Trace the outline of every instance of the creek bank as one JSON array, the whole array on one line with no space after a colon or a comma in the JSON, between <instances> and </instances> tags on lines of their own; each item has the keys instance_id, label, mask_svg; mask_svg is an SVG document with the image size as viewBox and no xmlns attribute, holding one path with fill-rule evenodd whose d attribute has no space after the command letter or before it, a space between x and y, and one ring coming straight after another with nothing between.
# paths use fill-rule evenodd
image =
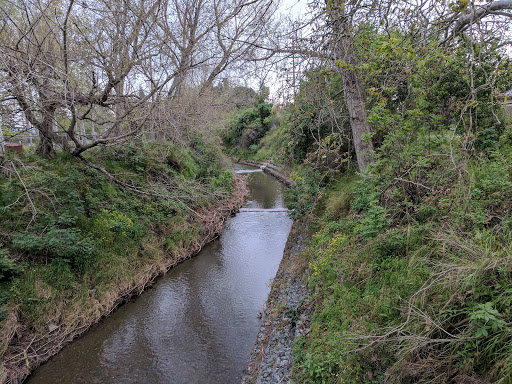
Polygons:
<instances>
[{"instance_id":1,"label":"creek bank","mask_svg":"<svg viewBox=\"0 0 512 384\"><path fill-rule=\"evenodd\" d=\"M313 307L313 303L308 301L309 294L305 272L307 265L303 254L306 243L305 234L296 221L292 227L278 271L272 283L271 290L262 318L262 324L254 346L251 352L248 367L242 380L242 384L285 383L292 383L290 378L293 359L292 349L294 341L301 336L307 337Z\"/></svg>"},{"instance_id":2,"label":"creek bank","mask_svg":"<svg viewBox=\"0 0 512 384\"><path fill-rule=\"evenodd\" d=\"M238 210L242 205L248 192L246 185L242 177L235 175L231 196L224 199L215 204L197 211L189 217L190 224L199 226L198 236L170 254L164 251L162 234L153 234L152 239L142 246L139 251L142 260L148 251L159 256L157 262L152 258L150 263L141 263L140 271L133 279L123 281L112 291L98 297L92 289L89 296L79 303L68 303L85 309L73 319L63 319L61 323L49 324L46 333L36 331L30 327L16 308L9 313L1 336L1 341L7 348L0 371L0 383L19 384L34 370L40 365L59 352L64 346L85 333L88 329L110 313L117 307L131 298L140 294L160 276L177 264L195 255L208 243L218 236L223 227L226 218Z\"/></svg>"},{"instance_id":3,"label":"creek bank","mask_svg":"<svg viewBox=\"0 0 512 384\"><path fill-rule=\"evenodd\" d=\"M273 176L284 184L289 187L291 184L291 180L289 176L289 172L288 172L281 166L274 164L271 162L258 162L249 160L241 159L233 159L234 162L245 165L256 167L262 169L262 171L269 174Z\"/></svg>"}]
</instances>

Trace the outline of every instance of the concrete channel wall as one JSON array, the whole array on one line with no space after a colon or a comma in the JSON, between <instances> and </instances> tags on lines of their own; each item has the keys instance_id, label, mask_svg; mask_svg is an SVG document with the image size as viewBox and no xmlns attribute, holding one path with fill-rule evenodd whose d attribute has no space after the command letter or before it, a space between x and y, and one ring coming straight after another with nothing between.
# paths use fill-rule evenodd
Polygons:
<instances>
[{"instance_id":1,"label":"concrete channel wall","mask_svg":"<svg viewBox=\"0 0 512 384\"><path fill-rule=\"evenodd\" d=\"M241 164L255 167L259 168L263 170L263 172L267 173L273 176L283 183L287 186L291 186L291 181L289 175L288 177L288 172L285 171L283 167L272 163L273 162L257 162L249 160L239 159L233 159L234 162Z\"/></svg>"}]
</instances>

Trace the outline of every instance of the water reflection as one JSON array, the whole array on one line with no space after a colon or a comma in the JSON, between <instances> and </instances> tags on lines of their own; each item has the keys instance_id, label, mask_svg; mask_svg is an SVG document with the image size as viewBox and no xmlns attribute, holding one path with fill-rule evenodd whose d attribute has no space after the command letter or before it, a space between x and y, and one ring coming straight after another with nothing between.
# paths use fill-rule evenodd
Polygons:
<instances>
[{"instance_id":1,"label":"water reflection","mask_svg":"<svg viewBox=\"0 0 512 384\"><path fill-rule=\"evenodd\" d=\"M259 329L258 313L262 308L269 291L269 281L275 276L292 222L284 211L280 212L242 212L228 220L220 238L210 244L196 257L174 268L151 289L132 302L122 307L82 338L64 349L61 353L39 369L29 384L65 383L174 383L178 384L209 383L238 383L246 366L249 352ZM261 172L250 172L245 175L248 180L251 192L245 207L271 209L284 208L281 183Z\"/></svg>"}]
</instances>

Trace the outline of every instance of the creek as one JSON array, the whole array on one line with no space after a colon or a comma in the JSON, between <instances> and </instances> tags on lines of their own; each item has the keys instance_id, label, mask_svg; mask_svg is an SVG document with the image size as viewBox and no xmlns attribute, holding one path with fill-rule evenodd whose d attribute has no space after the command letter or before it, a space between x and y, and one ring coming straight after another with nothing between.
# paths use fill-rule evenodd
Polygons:
<instances>
[{"instance_id":1,"label":"creek","mask_svg":"<svg viewBox=\"0 0 512 384\"><path fill-rule=\"evenodd\" d=\"M140 296L119 308L79 339L69 345L35 372L27 382L31 384L89 384L93 383L148 384L168 383L177 384L220 384L239 383L248 361L250 351L260 328L259 314L262 310L270 289L270 283L277 271L292 223L284 208L283 197L283 185L272 177L258 170L240 166L238 172L247 178L250 194L241 211L228 219L220 237L208 245L196 256L172 269Z\"/></svg>"}]
</instances>

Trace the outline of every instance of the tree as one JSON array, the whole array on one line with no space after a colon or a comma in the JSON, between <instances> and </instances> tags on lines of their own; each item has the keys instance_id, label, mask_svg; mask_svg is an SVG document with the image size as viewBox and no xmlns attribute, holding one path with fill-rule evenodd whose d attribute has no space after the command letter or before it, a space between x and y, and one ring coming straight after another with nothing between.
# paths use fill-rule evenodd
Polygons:
<instances>
[{"instance_id":1,"label":"tree","mask_svg":"<svg viewBox=\"0 0 512 384\"><path fill-rule=\"evenodd\" d=\"M207 89L220 74L247 57L250 51L250 39L256 39L258 30L270 19L273 9L273 0L238 0L235 4L225 0L100 0L89 3L72 0L10 0L0 4L0 12L3 16L0 37L0 71L5 79L4 88L16 100L29 122L38 130L40 138L38 152L51 158L55 153L55 145L78 157L91 148L102 145L116 145L142 133L147 126L155 126L149 120L156 115L151 112L160 108L159 103L166 103L167 96L178 99L187 83ZM100 136L91 138L83 138L84 123L90 125Z\"/></svg>"},{"instance_id":2,"label":"tree","mask_svg":"<svg viewBox=\"0 0 512 384\"><path fill-rule=\"evenodd\" d=\"M391 41L393 33L398 32L405 39L413 39L419 47L435 56L444 49L447 56L454 45L460 44L460 39L470 39L474 44L495 41L499 32L504 37L510 25L512 1L493 1L481 4L464 1L447 2L431 1L406 1L399 8L395 2L368 0L326 0L311 2L311 12L299 25L289 24L290 30L283 32L281 36L289 36L278 46L268 43L269 51L276 52L282 55L295 55L307 61L314 57L313 66L324 65L339 72L343 81L343 93L349 117L356 157L361 172L369 165L374 148L370 139L375 132L368 122L364 73L360 57L365 48L356 37L368 25L373 25L378 33L387 34ZM491 45L496 49L506 44L511 44L510 40L502 37L500 44ZM475 103L476 88L473 82L470 86L472 94L470 102ZM478 60L476 50L471 54L474 61Z\"/></svg>"},{"instance_id":3,"label":"tree","mask_svg":"<svg viewBox=\"0 0 512 384\"><path fill-rule=\"evenodd\" d=\"M144 103L169 81L169 76L151 80L148 95L142 100L122 89L136 80L144 80L144 68L149 60L159 53L160 47L154 43L155 30L150 24L158 14L159 1L134 3L122 2L113 5L109 2L94 2L94 8L89 8L86 3L79 4L72 0L67 3L19 0L11 2L0 10L5 16L0 43L0 50L3 55L0 65L0 69L5 75L7 91L15 98L29 122L38 130L40 138L38 152L49 157L55 154L54 144L77 156L95 146L115 143L136 132L144 120ZM101 130L101 136L87 143L80 139L78 125L89 120ZM127 121L131 122L128 129L123 131L119 128Z\"/></svg>"},{"instance_id":4,"label":"tree","mask_svg":"<svg viewBox=\"0 0 512 384\"><path fill-rule=\"evenodd\" d=\"M349 115L354 147L360 171L364 171L371 162L371 153L373 149L370 135L371 131L367 116L362 83L359 75L357 72L357 60L355 56L353 42L351 16L347 11L343 2L335 2L328 0L326 2L327 15L331 23L332 35L331 39L333 59L334 59L336 68L340 71L343 82L343 88L346 105Z\"/></svg>"},{"instance_id":5,"label":"tree","mask_svg":"<svg viewBox=\"0 0 512 384\"><path fill-rule=\"evenodd\" d=\"M276 2L272 0L238 0L234 1L220 0L172 0L166 5L167 11L160 22L160 26L166 39L167 53L177 73L168 91L169 96L179 96L187 81L200 87L202 92L212 88L214 82L220 74L251 58L254 51L253 43L257 41L269 23L276 9Z\"/></svg>"}]
</instances>

